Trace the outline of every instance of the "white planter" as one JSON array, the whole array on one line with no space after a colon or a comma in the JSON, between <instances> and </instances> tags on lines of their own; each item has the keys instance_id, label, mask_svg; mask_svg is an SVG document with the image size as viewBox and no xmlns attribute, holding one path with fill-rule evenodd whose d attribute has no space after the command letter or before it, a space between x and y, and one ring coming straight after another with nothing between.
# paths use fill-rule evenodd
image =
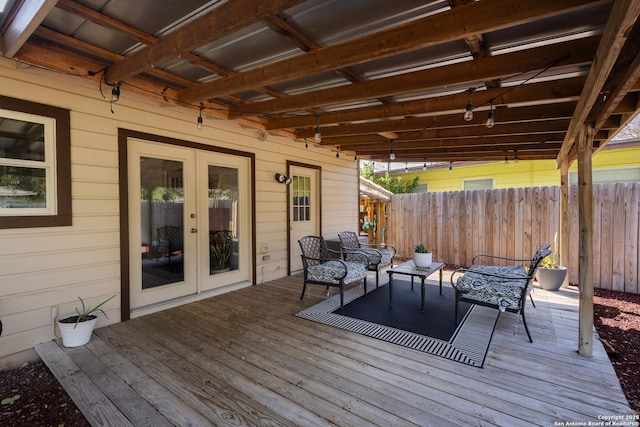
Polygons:
<instances>
[{"instance_id":1,"label":"white planter","mask_svg":"<svg viewBox=\"0 0 640 427\"><path fill-rule=\"evenodd\" d=\"M418 253L414 252L413 256L413 260L416 267L423 268L429 268L432 263L432 254L431 252L427 253Z\"/></svg>"},{"instance_id":2,"label":"white planter","mask_svg":"<svg viewBox=\"0 0 640 427\"><path fill-rule=\"evenodd\" d=\"M542 289L552 291L556 291L560 289L564 281L567 271L566 267L560 266L559 265L557 269L552 269L541 267L538 268L536 272L536 279Z\"/></svg>"},{"instance_id":3,"label":"white planter","mask_svg":"<svg viewBox=\"0 0 640 427\"><path fill-rule=\"evenodd\" d=\"M89 342L94 328L97 321L97 317L91 320L80 322L76 325L75 323L61 323L60 320L74 316L76 315L69 315L59 318L57 323L62 337L63 345L66 347L76 347L84 345Z\"/></svg>"}]
</instances>

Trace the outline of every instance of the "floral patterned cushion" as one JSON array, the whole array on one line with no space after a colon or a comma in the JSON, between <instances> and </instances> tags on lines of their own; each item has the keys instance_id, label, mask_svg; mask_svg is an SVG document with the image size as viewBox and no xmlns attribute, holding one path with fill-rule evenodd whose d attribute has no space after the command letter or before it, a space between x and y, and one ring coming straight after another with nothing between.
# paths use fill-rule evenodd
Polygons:
<instances>
[{"instance_id":1,"label":"floral patterned cushion","mask_svg":"<svg viewBox=\"0 0 640 427\"><path fill-rule=\"evenodd\" d=\"M528 281L529 277L524 266L498 266L478 265L474 265L470 267L469 271L487 275L487 279L503 282L507 282L511 281L515 278L521 278L524 280L523 285ZM498 276L504 276L502 277L496 277Z\"/></svg>"},{"instance_id":2,"label":"floral patterned cushion","mask_svg":"<svg viewBox=\"0 0 640 427\"><path fill-rule=\"evenodd\" d=\"M347 262L343 263L339 261L329 261L318 265L308 267L307 276L307 280L325 283L330 283L335 285L339 285L341 279L345 271L345 263L347 267L347 275L343 278L343 283L347 284L366 278L366 265L353 262Z\"/></svg>"},{"instance_id":3,"label":"floral patterned cushion","mask_svg":"<svg viewBox=\"0 0 640 427\"><path fill-rule=\"evenodd\" d=\"M524 296L523 289L529 282L529 278L523 266L489 266L475 265L460 278L455 285L456 289L465 297L471 298L476 301L497 306L502 312L506 309L519 309L521 299ZM503 277L493 276L499 274Z\"/></svg>"},{"instance_id":4,"label":"floral patterned cushion","mask_svg":"<svg viewBox=\"0 0 640 427\"><path fill-rule=\"evenodd\" d=\"M352 252L347 252L345 258L348 261L363 263L362 254L366 256L364 263L366 263L369 270L376 270L381 267L391 264L392 258L394 255L391 250L379 249L370 249L362 248Z\"/></svg>"}]
</instances>

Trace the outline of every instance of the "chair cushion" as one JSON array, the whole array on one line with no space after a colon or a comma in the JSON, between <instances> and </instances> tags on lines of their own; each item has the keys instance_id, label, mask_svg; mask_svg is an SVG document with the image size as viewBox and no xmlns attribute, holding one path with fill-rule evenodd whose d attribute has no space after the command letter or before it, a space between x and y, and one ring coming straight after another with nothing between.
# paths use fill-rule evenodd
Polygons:
<instances>
[{"instance_id":1,"label":"chair cushion","mask_svg":"<svg viewBox=\"0 0 640 427\"><path fill-rule=\"evenodd\" d=\"M519 309L520 300L523 296L523 289L528 283L528 277L524 267L520 266L487 266L475 265L460 278L455 285L457 291L461 293L463 298L471 299L478 302L497 306L500 310L511 309ZM480 271L491 274L499 274L508 275L512 277L522 277L522 279L512 279L504 277L498 277L480 274Z\"/></svg>"},{"instance_id":2,"label":"chair cushion","mask_svg":"<svg viewBox=\"0 0 640 427\"><path fill-rule=\"evenodd\" d=\"M521 278L525 280L524 284L529 278L529 277L524 266L499 266L477 265L472 265L468 271L471 272L484 273L488 275L508 276L506 277L484 276L489 280L504 282L512 281L512 278L517 277Z\"/></svg>"},{"instance_id":3,"label":"chair cushion","mask_svg":"<svg viewBox=\"0 0 640 427\"><path fill-rule=\"evenodd\" d=\"M471 300L475 302L487 304L493 306L497 306L500 311L504 311L507 309L518 310L520 307L520 303L522 295L522 288L517 286L501 285L499 292L491 292L490 290L484 291L476 291L469 293L463 293L461 298Z\"/></svg>"},{"instance_id":4,"label":"chair cushion","mask_svg":"<svg viewBox=\"0 0 640 427\"><path fill-rule=\"evenodd\" d=\"M317 265L308 267L307 276L307 280L312 281L332 284L336 285L340 285L340 279L344 274L344 265L339 261L330 261ZM347 274L343 281L346 284L351 283L366 278L366 265L349 262L345 262L347 265Z\"/></svg>"}]
</instances>

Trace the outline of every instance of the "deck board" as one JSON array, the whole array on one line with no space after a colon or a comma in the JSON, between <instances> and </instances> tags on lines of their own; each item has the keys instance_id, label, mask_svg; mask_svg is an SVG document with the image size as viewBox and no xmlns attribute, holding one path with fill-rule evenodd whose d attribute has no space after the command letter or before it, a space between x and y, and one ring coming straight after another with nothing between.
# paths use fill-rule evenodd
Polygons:
<instances>
[{"instance_id":1,"label":"deck board","mask_svg":"<svg viewBox=\"0 0 640 427\"><path fill-rule=\"evenodd\" d=\"M301 277L292 276L116 324L97 330L86 348L100 360L99 369L87 369L83 374L95 378L96 385L107 395L112 387L99 383L115 377L126 384L169 422L178 425L303 425L307 426L488 425L553 425L554 421L596 422L599 415L623 415L632 413L601 343L595 338L593 359L577 355L577 291L547 292L537 289L534 295L536 309L528 302L527 317L534 342L529 343L521 323L514 336L515 315L507 313L500 315L484 368L477 368L293 316L297 312L324 299L323 287L313 287L300 302Z\"/></svg>"}]
</instances>

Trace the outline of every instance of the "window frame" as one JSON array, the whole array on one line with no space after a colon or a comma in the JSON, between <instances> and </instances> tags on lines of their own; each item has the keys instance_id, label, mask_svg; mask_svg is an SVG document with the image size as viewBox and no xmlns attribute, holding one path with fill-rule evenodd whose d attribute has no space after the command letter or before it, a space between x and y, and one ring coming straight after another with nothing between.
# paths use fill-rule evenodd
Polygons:
<instances>
[{"instance_id":1,"label":"window frame","mask_svg":"<svg viewBox=\"0 0 640 427\"><path fill-rule=\"evenodd\" d=\"M53 163L52 183L47 176L47 190L51 189L54 193L51 200L53 213L49 214L36 213L30 214L26 212L13 215L0 215L0 229L66 226L72 225L71 180L70 139L70 110L0 95L0 110L14 111L53 120L55 129L52 143L55 159ZM50 142L45 140L45 145Z\"/></svg>"}]
</instances>

